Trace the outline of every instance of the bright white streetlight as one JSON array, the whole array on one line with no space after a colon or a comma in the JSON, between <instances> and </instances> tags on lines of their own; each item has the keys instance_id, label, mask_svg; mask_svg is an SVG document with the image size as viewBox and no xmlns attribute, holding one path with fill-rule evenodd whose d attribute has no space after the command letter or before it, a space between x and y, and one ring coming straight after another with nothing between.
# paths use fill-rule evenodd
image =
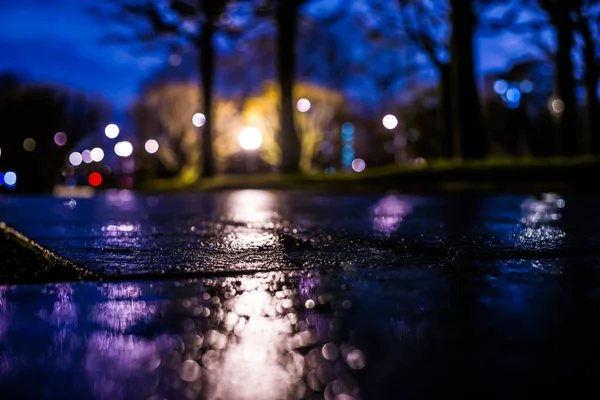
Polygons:
<instances>
[{"instance_id":1,"label":"bright white streetlight","mask_svg":"<svg viewBox=\"0 0 600 400\"><path fill-rule=\"evenodd\" d=\"M200 113L197 113L193 115L192 120L193 125L197 127L202 127L206 122L206 118L204 114Z\"/></svg>"},{"instance_id":2,"label":"bright white streetlight","mask_svg":"<svg viewBox=\"0 0 600 400\"><path fill-rule=\"evenodd\" d=\"M297 104L297 108L299 111L303 113L309 111L311 107L311 104L309 100L305 98L302 98L298 100Z\"/></svg>"},{"instance_id":3,"label":"bright white streetlight","mask_svg":"<svg viewBox=\"0 0 600 400\"><path fill-rule=\"evenodd\" d=\"M103 160L104 156L104 152L101 148L95 147L97 148L93 148L90 153L91 157L91 159L95 162L99 162Z\"/></svg>"},{"instance_id":4,"label":"bright white streetlight","mask_svg":"<svg viewBox=\"0 0 600 400\"><path fill-rule=\"evenodd\" d=\"M114 148L115 154L121 157L127 157L131 155L133 151L133 148L131 143L127 141L123 141L115 144Z\"/></svg>"},{"instance_id":5,"label":"bright white streetlight","mask_svg":"<svg viewBox=\"0 0 600 400\"><path fill-rule=\"evenodd\" d=\"M114 124L110 123L112 124L108 124L105 129L105 134L107 138L113 139L117 137L119 135L120 131L119 127L115 124Z\"/></svg>"},{"instance_id":6,"label":"bright white streetlight","mask_svg":"<svg viewBox=\"0 0 600 400\"><path fill-rule=\"evenodd\" d=\"M157 152L159 148L159 145L157 141L153 139L152 139L145 141L145 149L148 153L153 154Z\"/></svg>"},{"instance_id":7,"label":"bright white streetlight","mask_svg":"<svg viewBox=\"0 0 600 400\"><path fill-rule=\"evenodd\" d=\"M263 134L259 129L255 127L250 126L244 128L239 132L238 137L238 141L240 146L245 150L254 150L258 149L262 145L263 139Z\"/></svg>"},{"instance_id":8,"label":"bright white streetlight","mask_svg":"<svg viewBox=\"0 0 600 400\"><path fill-rule=\"evenodd\" d=\"M78 166L82 163L83 159L82 154L78 152L74 152L70 154L69 158L69 162L74 166Z\"/></svg>"},{"instance_id":9,"label":"bright white streetlight","mask_svg":"<svg viewBox=\"0 0 600 400\"><path fill-rule=\"evenodd\" d=\"M389 114L385 116L384 117L382 121L383 125L386 129L387 129L391 130L396 128L398 124L398 119L393 115Z\"/></svg>"}]
</instances>

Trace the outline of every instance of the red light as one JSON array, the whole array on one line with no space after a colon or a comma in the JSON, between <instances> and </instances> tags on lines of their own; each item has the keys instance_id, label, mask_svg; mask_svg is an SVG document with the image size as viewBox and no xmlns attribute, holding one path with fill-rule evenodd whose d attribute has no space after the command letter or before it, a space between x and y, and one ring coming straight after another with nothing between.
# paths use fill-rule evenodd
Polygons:
<instances>
[{"instance_id":1,"label":"red light","mask_svg":"<svg viewBox=\"0 0 600 400\"><path fill-rule=\"evenodd\" d=\"M89 176L88 180L90 185L95 187L99 186L102 182L102 176L97 172L92 172Z\"/></svg>"}]
</instances>

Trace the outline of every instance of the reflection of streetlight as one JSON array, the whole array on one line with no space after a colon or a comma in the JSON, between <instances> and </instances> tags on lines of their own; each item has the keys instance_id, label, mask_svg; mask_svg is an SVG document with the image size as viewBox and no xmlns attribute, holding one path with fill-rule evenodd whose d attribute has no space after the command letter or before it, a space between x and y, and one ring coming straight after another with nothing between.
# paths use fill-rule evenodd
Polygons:
<instances>
[{"instance_id":1,"label":"reflection of streetlight","mask_svg":"<svg viewBox=\"0 0 600 400\"><path fill-rule=\"evenodd\" d=\"M130 142L126 141L121 141L123 142L118 142L114 147L114 151L117 156L123 157L127 157L131 155L133 151L133 148Z\"/></svg>"},{"instance_id":2,"label":"reflection of streetlight","mask_svg":"<svg viewBox=\"0 0 600 400\"><path fill-rule=\"evenodd\" d=\"M112 124L108 124L105 129L105 134L107 138L113 139L117 137L119 135L120 131L119 127L115 124L114 124L110 123Z\"/></svg>"},{"instance_id":3,"label":"reflection of streetlight","mask_svg":"<svg viewBox=\"0 0 600 400\"><path fill-rule=\"evenodd\" d=\"M202 127L206 122L206 118L204 114L200 113L195 113L192 118L192 122L195 127Z\"/></svg>"},{"instance_id":4,"label":"reflection of streetlight","mask_svg":"<svg viewBox=\"0 0 600 400\"><path fill-rule=\"evenodd\" d=\"M383 125L386 129L387 129L391 130L396 128L398 125L398 119L393 115L389 114L385 116L384 117L382 121Z\"/></svg>"},{"instance_id":5,"label":"reflection of streetlight","mask_svg":"<svg viewBox=\"0 0 600 400\"><path fill-rule=\"evenodd\" d=\"M238 137L238 141L241 148L245 150L256 150L261 147L263 140L263 134L259 129L255 127L250 126L244 128L239 132Z\"/></svg>"}]
</instances>

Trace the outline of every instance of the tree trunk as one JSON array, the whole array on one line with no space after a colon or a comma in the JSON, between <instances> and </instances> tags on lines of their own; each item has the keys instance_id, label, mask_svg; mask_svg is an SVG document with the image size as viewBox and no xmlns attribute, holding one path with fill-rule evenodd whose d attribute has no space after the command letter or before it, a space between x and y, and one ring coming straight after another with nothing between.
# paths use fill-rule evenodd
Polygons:
<instances>
[{"instance_id":1,"label":"tree trunk","mask_svg":"<svg viewBox=\"0 0 600 400\"><path fill-rule=\"evenodd\" d=\"M441 147L441 157L451 159L453 156L454 143L453 130L452 104L451 79L451 69L449 64L439 64L440 74L440 117Z\"/></svg>"},{"instance_id":2,"label":"tree trunk","mask_svg":"<svg viewBox=\"0 0 600 400\"><path fill-rule=\"evenodd\" d=\"M555 74L556 84L556 96L564 103L564 110L559 117L558 126L558 153L567 156L572 156L577 154L579 138L581 130L577 107L578 107L575 92L575 80L573 76L573 64L571 52L574 40L574 26L569 13L569 9L564 7L563 3L557 2L557 9L553 16L553 23L557 31L557 40L558 44L556 58L556 70Z\"/></svg>"},{"instance_id":3,"label":"tree trunk","mask_svg":"<svg viewBox=\"0 0 600 400\"><path fill-rule=\"evenodd\" d=\"M485 157L487 152L485 139L482 124L482 113L475 79L474 60L474 48L473 43L475 23L475 16L473 10L473 0L450 0L452 32L450 47L451 57L451 85L453 137L460 138L454 144L454 156L460 156L464 159L477 159Z\"/></svg>"},{"instance_id":4,"label":"tree trunk","mask_svg":"<svg viewBox=\"0 0 600 400\"><path fill-rule=\"evenodd\" d=\"M600 154L600 102L598 96L598 86L600 78L600 67L597 63L595 52L595 42L591 32L587 21L583 21L584 26L580 30L584 43L583 55L585 67L584 83L586 92L586 101L584 127L587 146L586 151L595 154Z\"/></svg>"},{"instance_id":5,"label":"tree trunk","mask_svg":"<svg viewBox=\"0 0 600 400\"><path fill-rule=\"evenodd\" d=\"M213 109L212 105L215 67L215 52L213 44L213 38L215 29L212 16L209 10L205 9L206 20L202 27L201 35L199 41L198 52L203 100L203 114L207 117L204 125L201 129L202 177L210 177L215 175L215 165L214 161L212 133L213 121Z\"/></svg>"},{"instance_id":6,"label":"tree trunk","mask_svg":"<svg viewBox=\"0 0 600 400\"><path fill-rule=\"evenodd\" d=\"M278 31L277 48L277 70L280 87L281 102L280 107L280 131L279 140L282 152L282 159L281 170L285 173L295 173L299 171L300 151L300 140L296 128L294 119L293 88L295 79L296 61L295 49L297 29L297 16L298 6L296 0L279 0L277 5L276 18Z\"/></svg>"}]
</instances>

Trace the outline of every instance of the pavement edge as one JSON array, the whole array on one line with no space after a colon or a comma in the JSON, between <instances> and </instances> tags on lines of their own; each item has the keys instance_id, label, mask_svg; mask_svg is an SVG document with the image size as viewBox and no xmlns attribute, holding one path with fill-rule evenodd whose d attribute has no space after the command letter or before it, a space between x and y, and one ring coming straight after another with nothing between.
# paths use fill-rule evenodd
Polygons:
<instances>
[{"instance_id":1,"label":"pavement edge","mask_svg":"<svg viewBox=\"0 0 600 400\"><path fill-rule=\"evenodd\" d=\"M5 223L0 221L0 231L6 235L8 239L16 242L26 251L41 258L49 264L40 271L33 271L33 276L23 279L23 283L40 282L90 281L102 281L100 276L44 247L25 235L10 227ZM15 280L20 281L20 279Z\"/></svg>"}]
</instances>

